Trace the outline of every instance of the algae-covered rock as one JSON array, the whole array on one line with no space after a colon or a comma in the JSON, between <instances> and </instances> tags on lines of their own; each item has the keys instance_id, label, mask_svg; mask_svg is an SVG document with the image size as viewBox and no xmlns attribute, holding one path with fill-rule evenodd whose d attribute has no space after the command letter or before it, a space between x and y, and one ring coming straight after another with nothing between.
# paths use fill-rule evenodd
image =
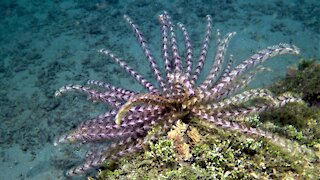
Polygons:
<instances>
[{"instance_id":1,"label":"algae-covered rock","mask_svg":"<svg viewBox=\"0 0 320 180\"><path fill-rule=\"evenodd\" d=\"M320 107L320 65L319 60L314 59L308 60L302 59L297 66L290 67L285 78L282 80L274 84L270 87L270 90L278 94L280 94L284 92L288 92L288 91L297 93L302 94L304 100L309 103L313 105L318 105L316 106Z\"/></svg>"},{"instance_id":2,"label":"algae-covered rock","mask_svg":"<svg viewBox=\"0 0 320 180\"><path fill-rule=\"evenodd\" d=\"M297 66L290 67L285 78L274 84L270 86L270 90L275 93L278 94L289 91L300 95L306 103L296 103L270 111L265 112L260 115L262 121L271 121L280 126L275 131L288 136L289 138L297 140L301 142L310 146L320 143L320 64L318 60L313 59L311 60L301 60Z\"/></svg>"},{"instance_id":3,"label":"algae-covered rock","mask_svg":"<svg viewBox=\"0 0 320 180\"><path fill-rule=\"evenodd\" d=\"M188 123L180 121L173 125L168 133L161 136L155 141L150 141L144 152L123 158L115 164L106 164L105 169L99 172L97 179L318 179L320 170L320 111L319 107L320 97L320 83L320 65L315 61L301 61L297 67L289 69L286 78L271 86L270 90L277 94L279 94L289 91L301 95L307 103L302 102L289 104L288 106L277 109L258 115L254 115L247 117L236 117L234 121L249 127L259 128L275 134L274 141L265 139L260 137L250 136L237 132L225 130L221 128L210 125L199 120L192 120ZM314 155L312 158L307 154L302 153L305 148ZM286 145L280 147L274 142L278 140Z\"/></svg>"},{"instance_id":4,"label":"algae-covered rock","mask_svg":"<svg viewBox=\"0 0 320 180\"><path fill-rule=\"evenodd\" d=\"M288 178L299 179L311 179L316 177L320 167L319 162L307 160L300 155L295 156L285 151L264 138L250 137L237 132L226 131L220 128L213 127L199 126L192 124L184 132L179 135L183 137L183 142L189 145L191 156L189 159L179 158L180 154L172 139L165 135L154 142L150 142L144 153L134 155L130 157L124 158L117 164L116 168L110 170L110 167L105 167L108 169L99 173L98 179L190 179L284 179ZM260 122L259 128L264 126L270 129L279 129L283 128L288 130L288 138L299 136L299 132L292 126L287 126L279 127L273 124L268 126ZM201 140L197 143L188 136L189 131L196 131ZM245 122L255 122L259 120L258 115L244 119ZM185 126L181 121L180 124L172 127L171 132ZM307 140L309 135L303 134L302 137ZM319 154L320 150L315 148L315 152Z\"/></svg>"}]
</instances>

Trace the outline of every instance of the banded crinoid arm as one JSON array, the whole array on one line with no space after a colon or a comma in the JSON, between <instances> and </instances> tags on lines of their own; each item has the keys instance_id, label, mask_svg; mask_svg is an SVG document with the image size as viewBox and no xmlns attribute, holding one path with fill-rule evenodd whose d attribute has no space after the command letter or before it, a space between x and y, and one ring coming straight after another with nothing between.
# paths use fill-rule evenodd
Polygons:
<instances>
[{"instance_id":1,"label":"banded crinoid arm","mask_svg":"<svg viewBox=\"0 0 320 180\"><path fill-rule=\"evenodd\" d=\"M138 93L133 92L133 91L118 87L116 87L107 83L101 81L93 80L88 80L87 83L89 85L93 85L101 87L107 89L107 93L116 93L113 95L120 99L124 100L128 100L131 97L135 96Z\"/></svg>"},{"instance_id":2,"label":"banded crinoid arm","mask_svg":"<svg viewBox=\"0 0 320 180\"><path fill-rule=\"evenodd\" d=\"M169 75L168 81L171 86L172 97L173 96L174 96L181 93L178 89L183 87L178 87L180 86L175 83L182 83L177 81L174 76L179 76L178 79L179 79L183 78L184 84L188 84L187 85L192 87L192 85L190 81L190 78L192 70L192 60L193 56L192 47L188 31L182 23L177 23L178 26L181 30L184 36L185 42L185 55L186 63L185 68L183 71L174 73ZM182 67L182 63L180 61L180 63ZM173 83L174 85L171 84Z\"/></svg>"},{"instance_id":3,"label":"banded crinoid arm","mask_svg":"<svg viewBox=\"0 0 320 180\"><path fill-rule=\"evenodd\" d=\"M193 87L191 83L187 78L187 77L181 74L177 73L173 74L172 73L169 77L169 83L172 84L173 90L170 98L173 98L177 100L178 101L184 101L191 97L195 95L195 92Z\"/></svg>"},{"instance_id":4,"label":"banded crinoid arm","mask_svg":"<svg viewBox=\"0 0 320 180\"><path fill-rule=\"evenodd\" d=\"M176 122L178 117L172 113L168 113L161 118L166 120L158 121L155 125L161 127L153 133L150 133L149 135L135 139L131 137L112 143L111 145L104 148L99 151L95 152L90 152L87 154L85 162L82 164L69 170L66 174L69 176L80 175L78 174L83 174L95 168L102 166L105 161L110 160L115 160L124 156L141 151L147 144L151 140L153 140L170 129L172 124Z\"/></svg>"},{"instance_id":5,"label":"banded crinoid arm","mask_svg":"<svg viewBox=\"0 0 320 180\"><path fill-rule=\"evenodd\" d=\"M234 63L233 56L234 55L230 55L229 58L228 64L227 65L225 69L224 69L222 74L220 78L224 78L231 72L233 63Z\"/></svg>"},{"instance_id":6,"label":"banded crinoid arm","mask_svg":"<svg viewBox=\"0 0 320 180\"><path fill-rule=\"evenodd\" d=\"M176 114L172 113L167 114L169 115L165 115L165 116L162 121L161 121L155 126L154 126L152 130L147 133L149 134L145 137L144 142L146 144L150 141L155 141L157 140L159 136L164 135L171 129L172 125L176 123L177 122L179 118Z\"/></svg>"},{"instance_id":7,"label":"banded crinoid arm","mask_svg":"<svg viewBox=\"0 0 320 180\"><path fill-rule=\"evenodd\" d=\"M129 113L138 109L136 107L130 110L127 117L123 121L123 123L119 125L112 123L111 124L109 120L107 123L91 123L79 126L79 127L67 134L62 136L53 143L56 145L61 143L88 142L93 142L107 140L121 139L130 137L135 138L145 135L148 130L150 130L151 126L152 126L160 121L164 112L164 108L160 107L153 106L153 107L149 106L145 108L141 108L141 110L144 109L143 113Z\"/></svg>"},{"instance_id":8,"label":"banded crinoid arm","mask_svg":"<svg viewBox=\"0 0 320 180\"><path fill-rule=\"evenodd\" d=\"M194 109L193 112L194 117L208 122L216 127L221 127L228 130L242 133L250 135L264 137L268 139L269 141L277 146L281 147L281 148L289 153L293 156L298 156L305 155L306 159L309 160L313 161L318 159L313 150L308 148L304 145L301 145L296 142L283 138L277 135L267 131L257 128L248 127L244 125L229 121L223 119L223 118L212 116L209 115L204 112L197 110Z\"/></svg>"},{"instance_id":9,"label":"banded crinoid arm","mask_svg":"<svg viewBox=\"0 0 320 180\"><path fill-rule=\"evenodd\" d=\"M115 123L114 119L117 114L119 110L120 109L114 109L96 117L81 123L77 128L79 132L83 129L91 129L97 126L101 126L114 125ZM129 110L130 115L122 119L123 122L128 123L134 121L138 118L142 118L151 114L159 113L159 111L163 111L164 108L159 106L146 105L144 106L137 106L130 109Z\"/></svg>"},{"instance_id":10,"label":"banded crinoid arm","mask_svg":"<svg viewBox=\"0 0 320 180\"><path fill-rule=\"evenodd\" d=\"M265 71L272 71L268 68L266 68L261 66L259 67L258 67L252 71L250 73L243 76L241 76L235 80L237 82L235 83L234 83L228 87L229 88L225 90L225 92L216 96L215 101L220 101L220 100L225 98L231 96L247 86L256 76L257 74L262 72Z\"/></svg>"},{"instance_id":11,"label":"banded crinoid arm","mask_svg":"<svg viewBox=\"0 0 320 180\"><path fill-rule=\"evenodd\" d=\"M145 136L147 132L151 129L151 125L156 123L156 122L161 120L161 116L149 116L151 117L146 117L143 119L137 119L137 121L136 122L132 121L128 123L123 123L119 125L97 126L93 128L87 129L82 129L82 131L71 131L73 132L64 136L63 136L57 140L55 144L66 143L70 143L79 142L83 143L88 142L97 142L101 141L112 140L125 139L130 137L135 139L142 136Z\"/></svg>"},{"instance_id":12,"label":"banded crinoid arm","mask_svg":"<svg viewBox=\"0 0 320 180\"><path fill-rule=\"evenodd\" d=\"M104 126L108 125L112 123L114 123L114 118L117 113L118 110L116 109L107 112L94 118L87 120L83 122L74 130L68 134L62 136L54 140L53 144L56 146L61 143L61 139L65 139L65 137L74 132L81 132L83 128L84 129L90 129L93 127L100 126Z\"/></svg>"},{"instance_id":13,"label":"banded crinoid arm","mask_svg":"<svg viewBox=\"0 0 320 180\"><path fill-rule=\"evenodd\" d=\"M84 163L75 167L72 168L66 172L67 177L68 176L74 176L84 174L91 170L92 170L99 167L103 165L103 164L107 159L111 157L111 155L115 153L115 151L119 151L127 149L129 145L130 146L134 145L137 140L131 138L127 138L127 139L112 143L112 144L100 150L95 152L91 152L86 155L87 156ZM137 151L139 150L141 149L137 149Z\"/></svg>"},{"instance_id":14,"label":"banded crinoid arm","mask_svg":"<svg viewBox=\"0 0 320 180\"><path fill-rule=\"evenodd\" d=\"M285 93L277 97L273 97L266 94L266 96L261 98L268 100L266 102L260 103L255 104L248 107L235 107L222 109L218 111L213 110L211 111L210 112L208 108L202 109L198 109L205 112L209 115L213 115L222 118L231 118L237 116L247 116L247 115L260 113L268 109L270 109L282 107L289 103L295 103L303 101L300 98L293 95L289 93Z\"/></svg>"},{"instance_id":15,"label":"banded crinoid arm","mask_svg":"<svg viewBox=\"0 0 320 180\"><path fill-rule=\"evenodd\" d=\"M233 104L240 104L252 99L260 97L260 98L271 99L272 97L272 93L265 89L255 89L247 91L244 92L236 95L230 98L228 98L222 101L216 101L204 103L203 102L204 97L205 97L211 94L210 93L201 89L196 89L195 92L196 95L183 103L183 107L191 107L195 106L199 109L210 112L219 110L229 106ZM217 96L219 97L215 98L220 100L220 98L226 96L230 94L225 94L225 93L229 93L229 91ZM237 86L240 85L241 87L241 84L236 84Z\"/></svg>"},{"instance_id":16,"label":"banded crinoid arm","mask_svg":"<svg viewBox=\"0 0 320 180\"><path fill-rule=\"evenodd\" d=\"M163 91L166 91L166 85L163 80L161 76L161 74L159 70L155 60L150 50L142 33L139 29L137 25L133 23L131 19L126 15L124 15L124 19L129 23L133 30L140 45L146 57L155 76Z\"/></svg>"},{"instance_id":17,"label":"banded crinoid arm","mask_svg":"<svg viewBox=\"0 0 320 180\"><path fill-rule=\"evenodd\" d=\"M108 125L114 123L114 118L116 115L118 111L118 109L114 109L112 110L107 112L94 118L87 120L81 123L77 128L80 129L85 129L93 127L98 125L103 126Z\"/></svg>"},{"instance_id":18,"label":"banded crinoid arm","mask_svg":"<svg viewBox=\"0 0 320 180\"><path fill-rule=\"evenodd\" d=\"M212 82L218 77L219 73L222 68L223 61L225 56L225 53L230 41L232 38L236 33L234 32L230 33L228 33L219 43L217 46L216 53L214 60L213 66L210 71L208 75L204 81L198 87L204 90L205 90L209 87L212 87Z\"/></svg>"},{"instance_id":19,"label":"banded crinoid arm","mask_svg":"<svg viewBox=\"0 0 320 180\"><path fill-rule=\"evenodd\" d=\"M164 12L160 17L160 21L163 25L163 27L166 27L170 32L170 41L172 54L172 58L173 62L170 62L170 59L166 59L165 64L166 73L167 81L168 84L171 92L168 96L175 96L180 93L179 87L175 86L177 81L172 77L177 75L182 76L184 75L182 64L181 57L179 54L179 50L176 38L176 34L174 29L173 24L171 21L171 17L169 15L165 10ZM182 28L187 42L186 43L186 50L192 53L190 47L191 49L191 45L189 39L188 33L187 33L185 28ZM190 63L191 59L187 59L187 63L190 67ZM168 52L166 51L163 52L163 57ZM189 56L186 58L190 58L193 56ZM189 81L189 78L186 78L187 81ZM163 34L163 38L165 37Z\"/></svg>"},{"instance_id":20,"label":"banded crinoid arm","mask_svg":"<svg viewBox=\"0 0 320 180\"><path fill-rule=\"evenodd\" d=\"M185 73L186 79L189 79L191 74L192 68L193 52L193 50L191 42L188 31L182 23L177 23L178 27L180 28L183 33L185 41L185 46L186 56L185 54L186 62Z\"/></svg>"},{"instance_id":21,"label":"banded crinoid arm","mask_svg":"<svg viewBox=\"0 0 320 180\"><path fill-rule=\"evenodd\" d=\"M212 116L198 109L195 109L195 108L191 110L194 117L200 119L200 120L204 120L211 123L216 126L219 127L225 128L232 131L238 131L246 134L262 136L266 136L267 133L264 131L260 129L249 127L244 126L246 125L239 124L235 122L225 120L222 118L214 116Z\"/></svg>"},{"instance_id":22,"label":"banded crinoid arm","mask_svg":"<svg viewBox=\"0 0 320 180\"><path fill-rule=\"evenodd\" d=\"M135 71L123 61L114 55L114 54L107 50L103 49L102 48L99 52L107 56L108 56L127 72L133 77L144 87L149 91L154 93L158 92L157 88L154 87L151 82L148 81L141 75L137 72Z\"/></svg>"},{"instance_id":23,"label":"banded crinoid arm","mask_svg":"<svg viewBox=\"0 0 320 180\"><path fill-rule=\"evenodd\" d=\"M197 108L208 113L212 113L226 108L231 106L232 105L239 105L251 100L255 99L260 98L271 101L271 102L274 100L273 95L269 90L265 89L251 89L253 90L246 91L231 97L218 102L205 105L201 105L197 106Z\"/></svg>"},{"instance_id":24,"label":"banded crinoid arm","mask_svg":"<svg viewBox=\"0 0 320 180\"><path fill-rule=\"evenodd\" d=\"M234 83L236 83L236 78L243 74L245 71L265 61L266 60L279 55L288 54L299 54L299 50L296 46L287 44L280 44L278 45L272 46L260 51L252 56L248 59L244 61L233 69L226 77L221 79L218 83L209 90L207 92L205 96L202 100L206 102L214 100L217 96L217 95L222 93L227 89Z\"/></svg>"},{"instance_id":25,"label":"banded crinoid arm","mask_svg":"<svg viewBox=\"0 0 320 180\"><path fill-rule=\"evenodd\" d=\"M173 23L171 22L171 18L167 12L165 10L163 14L164 18L164 22L167 23L170 33L170 42L172 51L173 65L173 69L172 69L174 73L181 73L182 71L182 65L181 58L179 54L179 50L177 42L176 37L175 31L173 27Z\"/></svg>"},{"instance_id":26,"label":"banded crinoid arm","mask_svg":"<svg viewBox=\"0 0 320 180\"><path fill-rule=\"evenodd\" d=\"M67 85L62 87L58 90L55 93L55 97L60 96L66 93L66 92L70 92L72 91L86 93L88 96L88 98L94 101L100 101L110 105L117 108L121 107L122 104L124 104L113 96L106 96L100 92L93 90L89 87L87 87L79 85L74 85L70 84L72 85ZM122 95L123 94L119 94L120 98Z\"/></svg>"},{"instance_id":27,"label":"banded crinoid arm","mask_svg":"<svg viewBox=\"0 0 320 180\"><path fill-rule=\"evenodd\" d=\"M167 82L169 81L169 75L171 72L171 60L169 56L168 47L168 27L167 23L163 14L162 14L160 15L159 16L159 20L161 25L162 43L162 59L164 63L165 72L166 76ZM166 89L164 89L164 92L167 96L168 94L168 89L172 90L172 89L171 85L167 83L166 85Z\"/></svg>"},{"instance_id":28,"label":"banded crinoid arm","mask_svg":"<svg viewBox=\"0 0 320 180\"><path fill-rule=\"evenodd\" d=\"M198 62L192 76L190 81L192 85L194 85L198 78L203 68L204 62L207 56L207 54L209 46L211 34L212 26L212 19L210 15L207 15L207 23L206 30L202 45L200 53L198 60Z\"/></svg>"},{"instance_id":29,"label":"banded crinoid arm","mask_svg":"<svg viewBox=\"0 0 320 180\"><path fill-rule=\"evenodd\" d=\"M115 123L119 125L120 123L121 125L121 121L126 114L128 113L129 109L135 106L143 104L156 105L169 108L174 109L174 103L178 101L177 100L171 99L166 98L160 95L152 94L140 94L132 98L120 108L115 118Z\"/></svg>"}]
</instances>

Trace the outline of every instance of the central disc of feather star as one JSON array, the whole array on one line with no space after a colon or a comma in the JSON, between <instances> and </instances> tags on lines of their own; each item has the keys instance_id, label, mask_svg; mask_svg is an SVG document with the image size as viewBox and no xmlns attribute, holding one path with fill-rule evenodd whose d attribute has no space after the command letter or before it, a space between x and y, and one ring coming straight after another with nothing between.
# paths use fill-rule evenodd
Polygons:
<instances>
[{"instance_id":1,"label":"central disc of feather star","mask_svg":"<svg viewBox=\"0 0 320 180\"><path fill-rule=\"evenodd\" d=\"M299 54L299 50L295 45L281 44L269 47L256 53L233 68L232 55L224 64L226 50L230 40L235 34L234 32L221 37L219 30L216 35L217 41L214 62L210 71L204 81L196 84L199 76L203 69L204 62L207 58L212 26L211 16L207 15L207 25L198 59L194 59L192 44L187 30L183 24L179 23L175 26L167 12L159 16L162 38L162 59L164 63L165 77L163 77L142 33L136 24L126 15L124 17L134 32L141 48L148 61L160 88L148 81L141 75L130 67L122 60L108 50L103 49L98 51L115 62L135 79L146 89L149 93L140 93L99 81L89 80L88 86L76 85L67 85L59 89L54 95L59 96L70 91L75 91L87 94L90 100L102 102L114 108L101 115L81 123L78 127L69 133L57 139L54 144L79 142L81 144L95 142L112 141L111 145L101 148L94 147L88 152L84 163L69 170L66 175L83 174L102 165L105 160L115 160L130 153L141 151L148 141L157 139L160 135L166 134L175 123L180 119L192 118L207 122L219 127L249 135L261 136L290 151L295 151L313 154L309 149L295 146L291 143L273 134L260 129L246 126L234 121L236 116L244 116L261 112L267 109L283 106L290 102L297 102L301 100L290 94L283 94L275 98L272 93L265 89L255 89L241 92L241 89L250 83L257 73L266 70L266 68L256 66L268 59L283 54ZM182 31L185 43L185 52L184 59L180 54L176 38L175 27ZM258 104L249 105L243 103L258 98L264 100ZM160 127L150 138L148 134L154 127ZM103 91L96 90L92 87L103 87ZM186 63L181 63L183 58ZM247 71L256 67L253 71Z\"/></svg>"},{"instance_id":2,"label":"central disc of feather star","mask_svg":"<svg viewBox=\"0 0 320 180\"><path fill-rule=\"evenodd\" d=\"M190 107L197 102L197 96L195 96L195 92L192 86L184 74L176 73L174 74L168 74L168 81L172 87L171 89L177 92L171 94L167 94L164 96L161 94L155 93L139 94L133 97L125 104L121 107L116 116L115 119L116 124L120 125L121 121L127 112L134 106L145 104L164 106L170 109L170 111L177 113L187 112Z\"/></svg>"}]
</instances>

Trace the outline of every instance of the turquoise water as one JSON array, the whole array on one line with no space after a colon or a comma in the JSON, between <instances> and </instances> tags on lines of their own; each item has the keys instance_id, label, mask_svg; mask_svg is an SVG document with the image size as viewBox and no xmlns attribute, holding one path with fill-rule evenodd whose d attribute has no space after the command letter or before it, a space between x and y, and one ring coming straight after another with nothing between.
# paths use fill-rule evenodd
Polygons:
<instances>
[{"instance_id":1,"label":"turquoise water","mask_svg":"<svg viewBox=\"0 0 320 180\"><path fill-rule=\"evenodd\" d=\"M158 16L164 10L169 12L174 22L181 22L185 24L190 33L195 53L199 53L206 23L205 16L209 13L213 18L213 30L220 29L223 34L234 31L238 34L233 38L227 52L228 56L233 53L236 63L243 61L255 52L268 46L283 43L293 43L301 49L301 53L298 57L287 55L272 59L264 64L273 70L269 73L258 76L257 80L253 82L252 87L262 86L285 75L287 67L296 63L299 58L320 58L320 0L304 0L280 1L274 0L259 2L254 0L194 1L142 1L88 1L78 0L52 1L0 0L0 7L0 101L0 179L67 179L64 175L64 171L80 161L84 151L69 145L54 147L52 143L55 138L73 128L81 122L102 112L106 108L101 105L87 102L85 97L69 95L54 99L54 92L62 86L68 84L85 84L88 79L100 80L138 91L143 89L116 65L109 60L99 55L97 51L102 48L108 49L124 59L127 63L151 81L155 81L150 72L149 65L142 52L131 29L123 19L124 14L129 15L139 26L146 38L158 62L159 66L163 68L161 60L161 36ZM211 65L215 47L215 32L213 35L206 67ZM178 41L183 42L182 35L178 33Z\"/></svg>"}]
</instances>

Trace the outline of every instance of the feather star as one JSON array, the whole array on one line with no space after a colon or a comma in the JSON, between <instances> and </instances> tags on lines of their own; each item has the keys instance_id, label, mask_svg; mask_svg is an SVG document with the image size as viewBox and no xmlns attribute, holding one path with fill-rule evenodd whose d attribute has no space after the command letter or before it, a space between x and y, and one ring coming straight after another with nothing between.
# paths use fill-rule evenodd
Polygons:
<instances>
[{"instance_id":1,"label":"feather star","mask_svg":"<svg viewBox=\"0 0 320 180\"><path fill-rule=\"evenodd\" d=\"M219 29L216 36L217 40L214 62L206 78L201 82L196 81L203 70L209 47L212 28L212 18L208 14L205 34L198 59L194 59L192 44L187 30L182 23L173 24L168 13L164 12L159 16L162 38L162 54L165 76L162 76L157 64L139 27L125 14L124 18L131 27L157 81L157 85L147 80L118 57L106 49L98 50L101 54L111 59L128 73L148 91L144 93L136 92L99 81L89 80L88 86L76 85L67 85L56 91L55 96L59 96L70 91L77 91L88 95L89 99L102 102L114 108L99 116L84 122L69 133L57 139L54 144L79 142L80 143L111 142L112 144L98 150L92 150L88 152L84 163L67 171L68 175L83 174L102 165L105 160L115 160L130 153L141 151L148 142L166 133L179 120L197 119L231 131L235 131L253 136L265 137L281 147L291 150L305 151L301 148L296 148L282 138L261 129L246 126L228 119L262 112L268 109L281 107L290 102L300 102L299 98L287 93L276 97L266 89L256 89L240 92L243 87L247 86L257 73L267 69L257 65L273 57L285 54L299 54L299 50L296 46L288 44L278 44L259 51L233 68L233 60L232 56L224 63L226 51L230 40L237 33L233 32L221 37ZM175 28L179 29L183 35L185 48L184 55L179 51ZM254 99L262 99L262 102L248 106L237 106ZM148 134L154 127L158 127L157 132L149 136ZM105 88L103 91L94 90L93 87ZM247 72L255 67L253 71Z\"/></svg>"}]
</instances>

